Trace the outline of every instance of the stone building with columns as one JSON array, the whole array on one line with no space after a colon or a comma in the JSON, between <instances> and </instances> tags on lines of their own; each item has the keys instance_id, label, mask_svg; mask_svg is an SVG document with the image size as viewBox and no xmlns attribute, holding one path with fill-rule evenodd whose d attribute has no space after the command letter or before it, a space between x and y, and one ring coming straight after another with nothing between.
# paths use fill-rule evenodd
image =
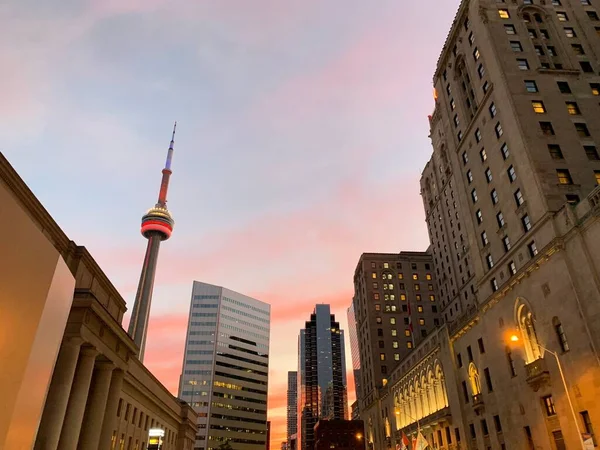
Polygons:
<instances>
[{"instance_id":1,"label":"stone building with columns","mask_svg":"<svg viewBox=\"0 0 600 450\"><path fill-rule=\"evenodd\" d=\"M2 305L5 310L0 324L15 327L15 333L21 333L19 325L26 329L27 335L22 335L24 342L8 340L11 360L24 361L20 372L5 375L0 391L9 399L15 398L15 407L2 412L9 427L0 427L0 448L34 448L38 450L94 450L98 449L141 450L146 448L149 428L162 428L165 432L163 450L188 450L193 448L196 432L196 414L189 406L172 395L137 358L137 347L121 325L127 304L86 249L70 240L47 212L0 152L0 184L1 216L13 218L2 225L3 259L12 262L6 267L16 267L10 277L2 276ZM43 294L36 297L28 291L28 286L38 286ZM52 279L52 272L63 278L48 287L48 279ZM48 260L48 267L38 270L39 259ZM20 388L17 398L10 392ZM52 287L59 284L62 289Z\"/></svg>"}]
</instances>

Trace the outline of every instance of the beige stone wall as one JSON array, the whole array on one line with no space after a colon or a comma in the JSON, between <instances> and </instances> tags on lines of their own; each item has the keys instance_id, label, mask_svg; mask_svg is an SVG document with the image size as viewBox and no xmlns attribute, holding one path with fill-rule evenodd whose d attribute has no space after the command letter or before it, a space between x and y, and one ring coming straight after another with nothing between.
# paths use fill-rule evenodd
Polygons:
<instances>
[{"instance_id":1,"label":"beige stone wall","mask_svg":"<svg viewBox=\"0 0 600 450\"><path fill-rule=\"evenodd\" d=\"M4 407L0 409L0 448L13 449L30 449L33 443L70 308L75 281L59 253L14 197L5 182L0 179L0 230L2 255L0 262L0 360L4 362L0 374L0 389Z\"/></svg>"}]
</instances>

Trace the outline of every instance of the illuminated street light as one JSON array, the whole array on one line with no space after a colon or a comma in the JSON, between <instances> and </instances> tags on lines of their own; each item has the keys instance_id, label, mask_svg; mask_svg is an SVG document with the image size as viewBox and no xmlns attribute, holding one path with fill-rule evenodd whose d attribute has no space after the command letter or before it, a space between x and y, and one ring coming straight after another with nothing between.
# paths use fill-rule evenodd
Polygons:
<instances>
[{"instance_id":1,"label":"illuminated street light","mask_svg":"<svg viewBox=\"0 0 600 450\"><path fill-rule=\"evenodd\" d=\"M563 385L570 408L572 415L573 420L574 420L580 443L583 449L585 450L585 445L583 441L583 436L579 428L579 424L578 419L573 406L568 387L559 357L557 353L548 349L541 345L542 344L537 343L538 347L548 353L554 356L557 364ZM519 335L513 333L510 337L510 342L516 343L520 341ZM526 338L523 339L527 340L531 345L531 341Z\"/></svg>"}]
</instances>

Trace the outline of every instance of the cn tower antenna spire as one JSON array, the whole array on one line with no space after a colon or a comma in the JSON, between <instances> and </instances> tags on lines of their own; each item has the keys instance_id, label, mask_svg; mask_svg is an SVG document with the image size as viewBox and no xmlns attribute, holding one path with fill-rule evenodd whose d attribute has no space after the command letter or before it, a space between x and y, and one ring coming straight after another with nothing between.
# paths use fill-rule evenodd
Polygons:
<instances>
[{"instance_id":1,"label":"cn tower antenna spire","mask_svg":"<svg viewBox=\"0 0 600 450\"><path fill-rule=\"evenodd\" d=\"M160 243L165 240L169 239L173 231L174 221L167 207L167 196L170 178L172 173L171 166L174 149L174 141L177 123L175 122L164 169L162 169L162 178L157 204L142 217L141 232L148 241L147 248L128 330L128 334L133 338L139 349L139 360L143 362L152 295Z\"/></svg>"}]
</instances>

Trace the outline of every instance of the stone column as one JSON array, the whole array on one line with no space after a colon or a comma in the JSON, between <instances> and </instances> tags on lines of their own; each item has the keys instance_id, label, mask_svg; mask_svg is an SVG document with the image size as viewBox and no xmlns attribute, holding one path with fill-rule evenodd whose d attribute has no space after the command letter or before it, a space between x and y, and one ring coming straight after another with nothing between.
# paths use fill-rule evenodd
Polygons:
<instances>
[{"instance_id":1,"label":"stone column","mask_svg":"<svg viewBox=\"0 0 600 450\"><path fill-rule=\"evenodd\" d=\"M63 340L54 370L38 432L34 448L36 450L57 450L61 431L66 412L67 406L79 355L82 340L77 338Z\"/></svg>"},{"instance_id":2,"label":"stone column","mask_svg":"<svg viewBox=\"0 0 600 450\"><path fill-rule=\"evenodd\" d=\"M74 380L60 437L59 446L60 450L76 450L86 405L96 357L98 353L96 349L91 347L85 347L81 349L80 356Z\"/></svg>"},{"instance_id":3,"label":"stone column","mask_svg":"<svg viewBox=\"0 0 600 450\"><path fill-rule=\"evenodd\" d=\"M115 370L113 373L103 420L102 420L100 440L98 448L100 450L110 449L111 440L112 434L115 428L117 417L117 409L122 389L124 374L123 370Z\"/></svg>"},{"instance_id":4,"label":"stone column","mask_svg":"<svg viewBox=\"0 0 600 450\"><path fill-rule=\"evenodd\" d=\"M91 388L84 417L83 424L78 446L79 449L84 450L98 449L103 420L106 408L113 369L115 368L114 364L110 362L101 362L96 364Z\"/></svg>"}]
</instances>

